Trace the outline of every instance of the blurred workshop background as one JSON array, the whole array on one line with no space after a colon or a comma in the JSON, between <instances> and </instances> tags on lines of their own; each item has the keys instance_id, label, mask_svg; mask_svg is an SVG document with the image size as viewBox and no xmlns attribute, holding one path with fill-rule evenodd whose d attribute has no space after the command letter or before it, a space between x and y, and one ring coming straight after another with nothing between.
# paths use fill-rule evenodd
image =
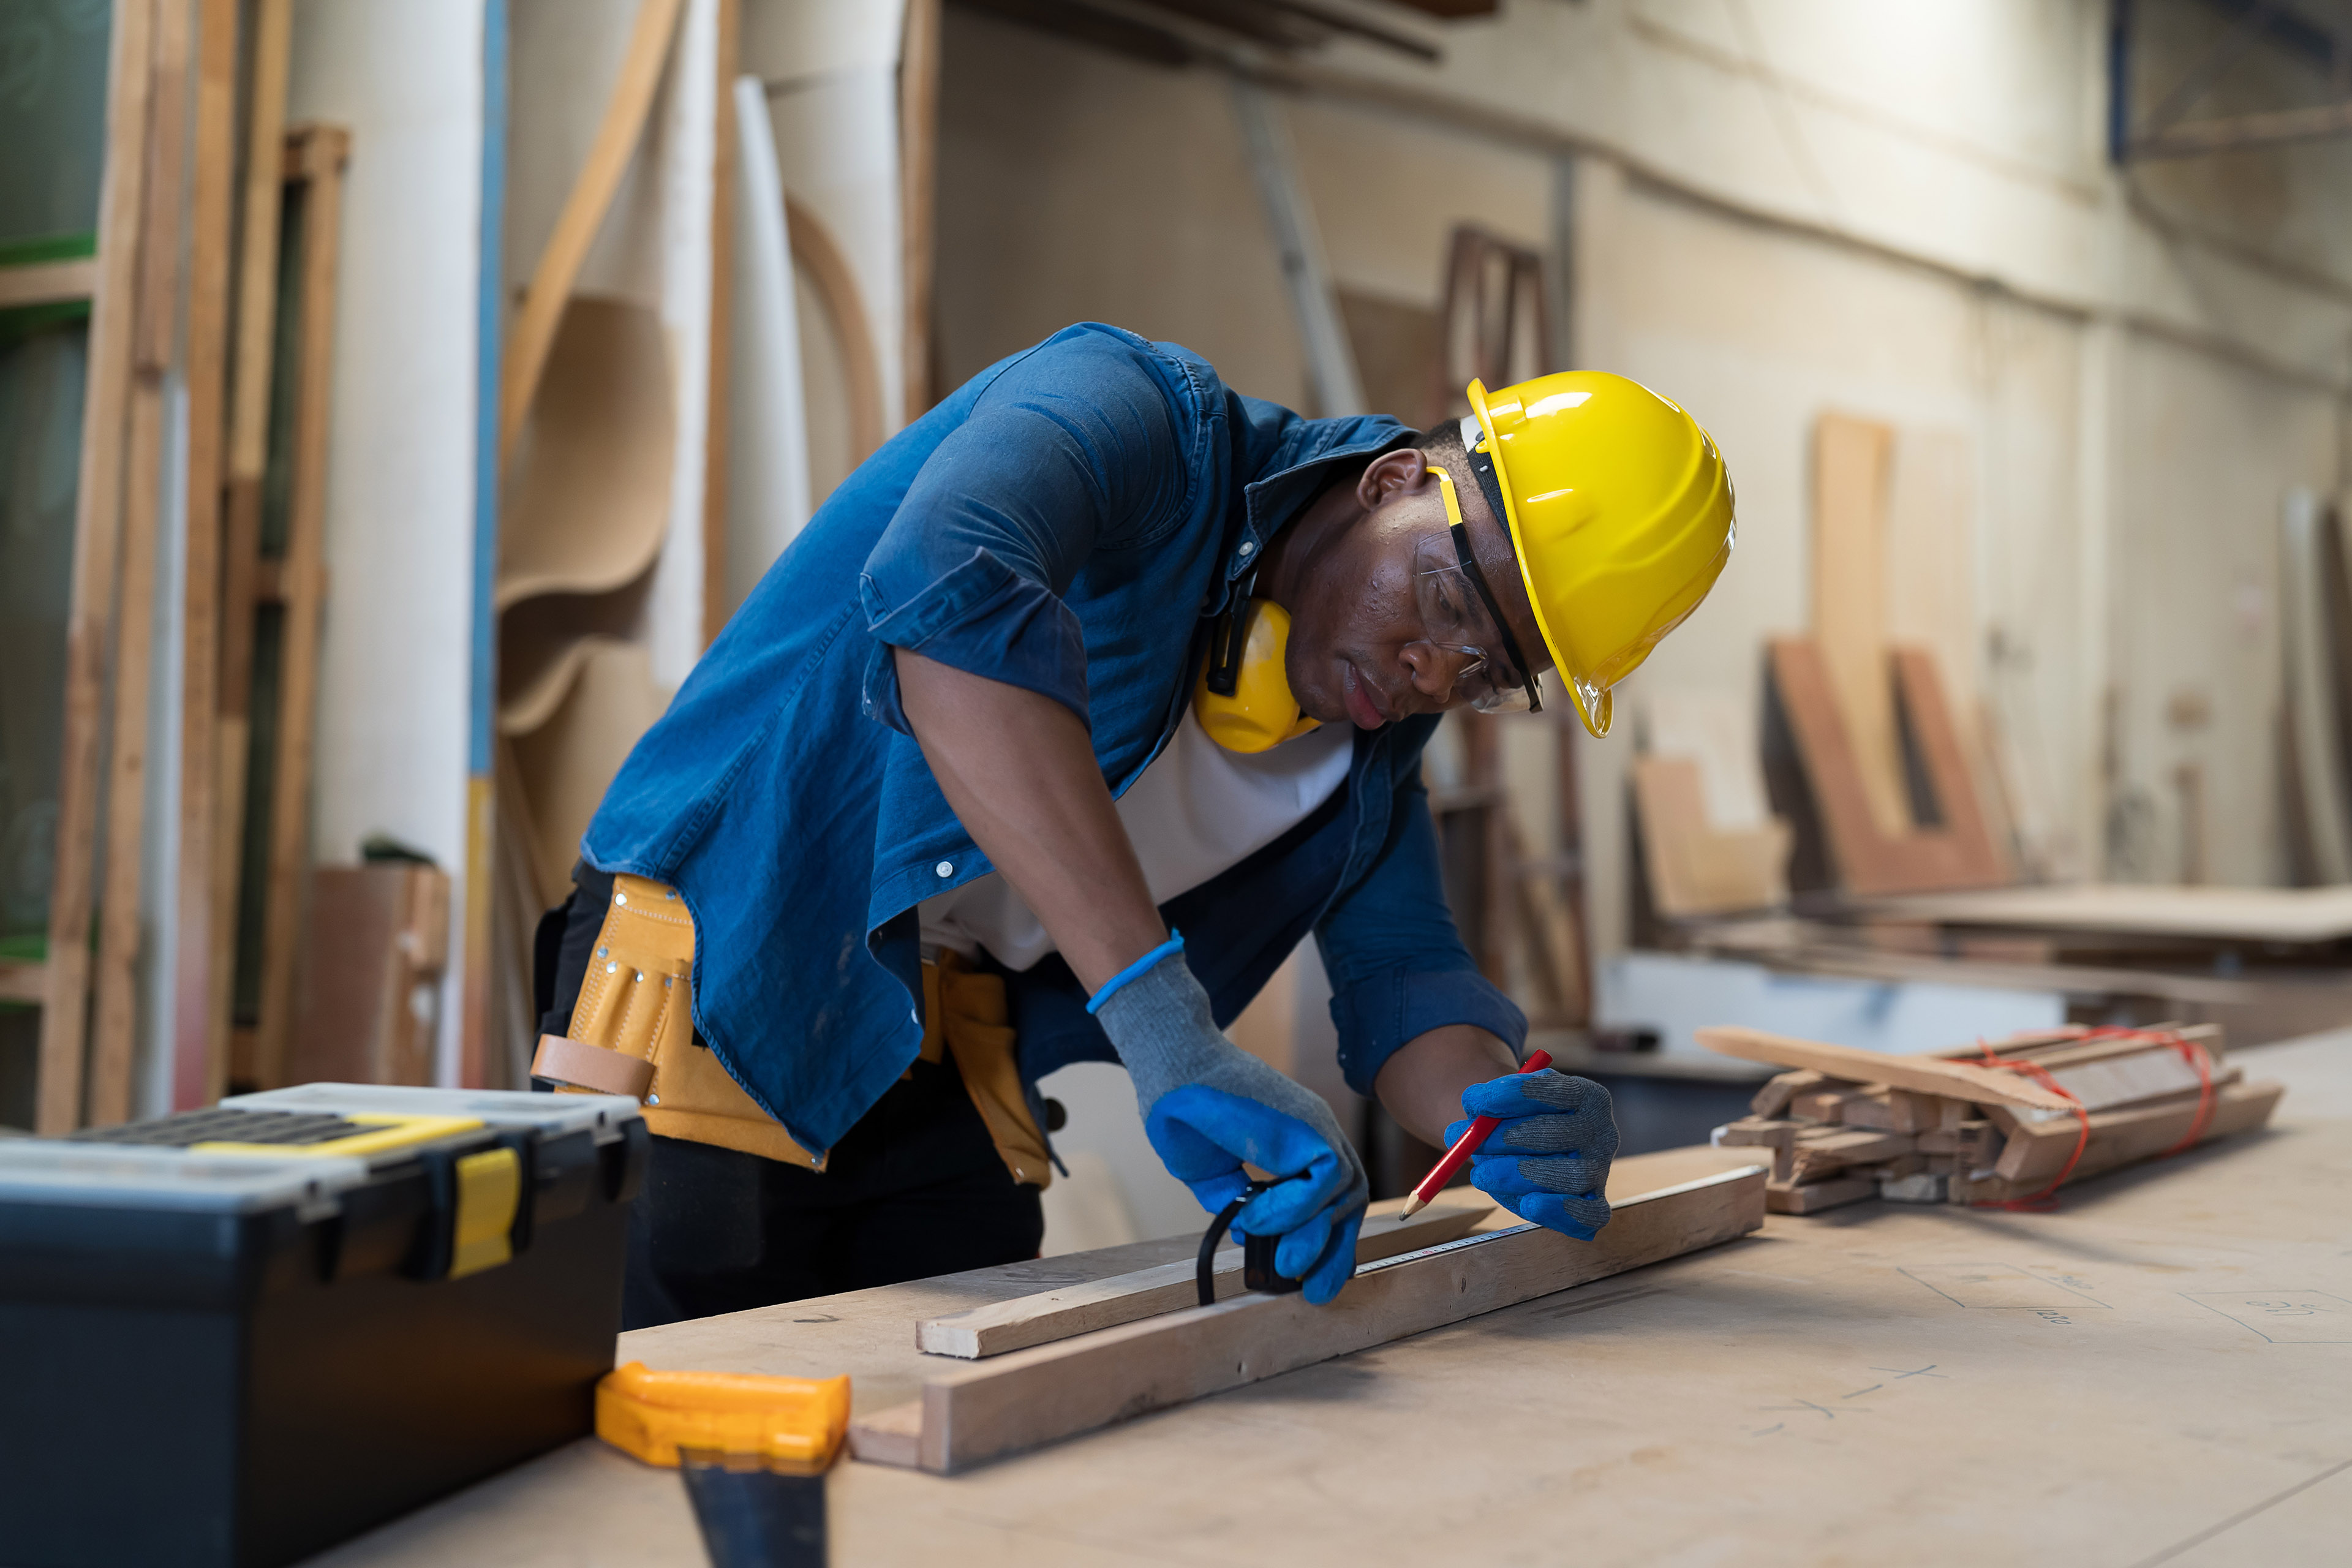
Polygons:
<instances>
[{"instance_id":1,"label":"blurred workshop background","mask_svg":"<svg viewBox=\"0 0 2352 1568\"><path fill-rule=\"evenodd\" d=\"M535 1037L530 947L605 782L751 586L855 465L972 373L1073 321L1103 320L1198 351L1238 390L1319 415L1460 416L1466 381L1599 367L1654 384L1711 428L1738 487L1738 551L1711 600L1627 685L1606 742L1563 715L1449 718L1427 764L1454 910L1474 952L1562 1059L1614 1089L1629 1151L1692 1142L1745 1108L1759 1069L1701 1051L1691 1029L1723 1021L1903 1051L2062 1022L2224 1021L2241 1046L2352 1020L2352 587L2342 506L2352 364L2352 14L2331 0L8 0L0 5L0 1124L57 1131L309 1079L520 1086ZM1191 1227L1196 1207L1145 1147L1120 1072L1076 1066L1045 1085L1066 1112L1047 1245L1057 1251ZM1309 944L1234 1027L1239 1042L1333 1099L1393 1194L1431 1157L1339 1081L1325 982Z\"/></svg>"}]
</instances>

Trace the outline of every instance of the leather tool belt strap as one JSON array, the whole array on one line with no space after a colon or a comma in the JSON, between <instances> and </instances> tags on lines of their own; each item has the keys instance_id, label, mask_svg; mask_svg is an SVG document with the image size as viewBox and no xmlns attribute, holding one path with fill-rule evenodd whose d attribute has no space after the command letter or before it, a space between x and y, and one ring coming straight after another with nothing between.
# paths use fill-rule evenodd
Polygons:
<instances>
[{"instance_id":1,"label":"leather tool belt strap","mask_svg":"<svg viewBox=\"0 0 2352 1568\"><path fill-rule=\"evenodd\" d=\"M821 1171L824 1161L809 1153L756 1104L709 1051L693 1039L691 993L694 934L690 914L674 889L626 874L615 876L612 898L565 1036L541 1036L531 1072L577 1091L630 1094L642 1101L650 1132L716 1145ZM938 964L924 964L925 1033L919 1056L936 1064L950 1052L995 1146L1015 1181L1045 1187L1052 1177L1045 1146L1020 1080L1004 985L997 975L971 971L954 953L943 953Z\"/></svg>"}]
</instances>

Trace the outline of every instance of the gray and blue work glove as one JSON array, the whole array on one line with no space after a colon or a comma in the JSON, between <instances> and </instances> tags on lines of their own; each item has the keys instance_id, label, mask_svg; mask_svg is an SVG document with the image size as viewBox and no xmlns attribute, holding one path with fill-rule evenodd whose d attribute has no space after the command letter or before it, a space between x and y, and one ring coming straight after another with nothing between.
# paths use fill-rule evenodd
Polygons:
<instances>
[{"instance_id":1,"label":"gray and blue work glove","mask_svg":"<svg viewBox=\"0 0 2352 1568\"><path fill-rule=\"evenodd\" d=\"M1469 1117L1493 1116L1500 1121L1471 1160L1472 1184L1524 1218L1582 1240L1591 1240L1612 1215L1605 1194L1607 1176L1620 1141L1607 1089L1593 1082L1547 1069L1493 1079L1466 1088L1461 1100ZM1444 1139L1449 1148L1471 1125L1468 1117L1447 1127Z\"/></svg>"},{"instance_id":2,"label":"gray and blue work glove","mask_svg":"<svg viewBox=\"0 0 2352 1568\"><path fill-rule=\"evenodd\" d=\"M1150 1142L1167 1167L1213 1214L1244 1193L1250 1182L1244 1161L1277 1178L1276 1184L1244 1205L1230 1226L1235 1235L1279 1237L1275 1265L1282 1276L1301 1279L1306 1299L1318 1304L1333 1299L1354 1271L1356 1243L1370 1193L1364 1168L1322 1099L1233 1045L1213 1023L1208 996L1182 957L1181 935L1172 937L1104 985L1088 1003L1131 1075Z\"/></svg>"}]
</instances>

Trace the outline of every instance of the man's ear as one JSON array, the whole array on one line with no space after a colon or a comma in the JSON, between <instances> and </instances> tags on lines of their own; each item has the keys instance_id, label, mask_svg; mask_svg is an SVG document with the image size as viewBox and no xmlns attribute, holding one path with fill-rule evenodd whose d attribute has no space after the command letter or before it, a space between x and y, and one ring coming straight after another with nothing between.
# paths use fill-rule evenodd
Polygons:
<instances>
[{"instance_id":1,"label":"man's ear","mask_svg":"<svg viewBox=\"0 0 2352 1568\"><path fill-rule=\"evenodd\" d=\"M1430 481L1427 472L1428 460L1419 448L1403 448L1386 453L1368 464L1360 479L1357 493L1359 503L1369 512L1399 492L1414 489Z\"/></svg>"}]
</instances>

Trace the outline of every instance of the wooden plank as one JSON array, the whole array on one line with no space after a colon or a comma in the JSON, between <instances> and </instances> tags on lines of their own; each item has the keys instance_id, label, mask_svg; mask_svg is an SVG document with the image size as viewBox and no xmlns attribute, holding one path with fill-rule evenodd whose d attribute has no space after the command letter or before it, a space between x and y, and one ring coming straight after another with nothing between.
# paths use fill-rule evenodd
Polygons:
<instances>
[{"instance_id":1,"label":"wooden plank","mask_svg":"<svg viewBox=\"0 0 2352 1568\"><path fill-rule=\"evenodd\" d=\"M1794 1099L1829 1080L1825 1075L1805 1069L1777 1074L1761 1087L1751 1100L1751 1115L1764 1119L1778 1118L1793 1102Z\"/></svg>"},{"instance_id":2,"label":"wooden plank","mask_svg":"<svg viewBox=\"0 0 2352 1568\"><path fill-rule=\"evenodd\" d=\"M508 337L501 368L499 443L501 461L511 450L537 390L565 302L638 142L660 81L684 0L642 0L621 69L590 151L541 257Z\"/></svg>"},{"instance_id":3,"label":"wooden plank","mask_svg":"<svg viewBox=\"0 0 2352 1568\"><path fill-rule=\"evenodd\" d=\"M92 299L98 285L100 268L95 257L0 268L0 310L25 306Z\"/></svg>"},{"instance_id":4,"label":"wooden plank","mask_svg":"<svg viewBox=\"0 0 2352 1568\"><path fill-rule=\"evenodd\" d=\"M703 478L701 640L706 648L722 629L731 600L728 591L729 431L732 371L739 141L734 86L740 51L741 0L717 0L714 80L715 140L713 153L709 303Z\"/></svg>"},{"instance_id":5,"label":"wooden plank","mask_svg":"<svg viewBox=\"0 0 2352 1568\"><path fill-rule=\"evenodd\" d=\"M1755 830L1718 830L1706 816L1699 763L1690 757L1646 755L1635 759L1633 767L1634 797L1641 826L1643 859L1653 903L1660 914L1673 919L1757 910L1785 902L1790 829L1778 818Z\"/></svg>"},{"instance_id":6,"label":"wooden plank","mask_svg":"<svg viewBox=\"0 0 2352 1568\"><path fill-rule=\"evenodd\" d=\"M310 803L317 698L317 659L326 584L323 554L325 487L341 221L341 172L349 155L349 135L338 126L302 126L288 135L288 160L307 176L302 221L302 295L289 471L289 531L283 569L286 590L260 985L254 1072L261 1088L282 1086L310 851Z\"/></svg>"},{"instance_id":7,"label":"wooden plank","mask_svg":"<svg viewBox=\"0 0 2352 1568\"><path fill-rule=\"evenodd\" d=\"M0 1001L35 1005L41 1004L47 994L47 965L44 962L0 957Z\"/></svg>"},{"instance_id":8,"label":"wooden plank","mask_svg":"<svg viewBox=\"0 0 2352 1568\"><path fill-rule=\"evenodd\" d=\"M1887 664L1887 526L1895 431L1888 425L1831 412L1819 416L1814 430L1811 626L1822 658L1834 704L1852 745L1854 773L1868 821L1883 837L1904 836L1915 826L1909 808L1891 676Z\"/></svg>"},{"instance_id":9,"label":"wooden plank","mask_svg":"<svg viewBox=\"0 0 2352 1568\"><path fill-rule=\"evenodd\" d=\"M2218 942L2242 941L2322 944L2352 937L2352 887L2277 888L2192 887L2084 884L1914 894L1873 900L1873 911L1946 924L2196 938Z\"/></svg>"},{"instance_id":10,"label":"wooden plank","mask_svg":"<svg viewBox=\"0 0 2352 1568\"><path fill-rule=\"evenodd\" d=\"M1940 1106L1948 1101L1909 1090L1878 1088L1849 1098L1842 1106L1843 1125L1911 1134L1920 1133L1937 1125Z\"/></svg>"},{"instance_id":11,"label":"wooden plank","mask_svg":"<svg viewBox=\"0 0 2352 1568\"><path fill-rule=\"evenodd\" d=\"M108 749L104 879L99 910L99 944L93 980L89 1118L93 1126L112 1125L129 1119L138 1013L137 972L144 926L142 902L147 752L158 536L163 496L167 377L177 365L184 302L178 242L190 188L186 164L193 18L180 0L156 0L150 65L152 113L147 128L147 157L121 497L121 576L114 626L114 674Z\"/></svg>"},{"instance_id":12,"label":"wooden plank","mask_svg":"<svg viewBox=\"0 0 2352 1568\"><path fill-rule=\"evenodd\" d=\"M2006 878L1982 862L1976 845L1966 845L1949 828L1916 829L1892 835L1880 828L1869 803L1853 740L1840 711L1827 664L1818 645L1804 638L1780 638L1769 644L1769 669L1841 881L1849 892L1866 897L1940 889L1969 889L1996 886Z\"/></svg>"},{"instance_id":13,"label":"wooden plank","mask_svg":"<svg viewBox=\"0 0 2352 1568\"><path fill-rule=\"evenodd\" d=\"M2068 1184L2164 1153L2186 1136L2195 1118L2198 1096L2189 1095L2159 1105L2108 1111L2095 1118L2091 1140L2068 1179ZM1978 1183L1977 1202L2027 1196L2045 1186L2062 1169L2076 1141L2073 1130L2060 1136L2011 1132L1994 1170L2006 1189ZM2266 1081L2228 1084L2217 1091L2207 1126L2197 1145L2258 1128L2269 1121L2284 1090L2280 1083Z\"/></svg>"},{"instance_id":14,"label":"wooden plank","mask_svg":"<svg viewBox=\"0 0 2352 1568\"><path fill-rule=\"evenodd\" d=\"M218 864L214 838L220 822L219 706L226 369L236 129L239 0L201 0L198 20L194 167L189 229L185 354L186 458L178 774L178 860L173 879L176 929L171 1009L172 1110L190 1109L217 1100L228 1042L215 1026L214 994L231 985L231 971L214 963L219 949L211 927L218 908L214 881Z\"/></svg>"},{"instance_id":15,"label":"wooden plank","mask_svg":"<svg viewBox=\"0 0 2352 1568\"><path fill-rule=\"evenodd\" d=\"M934 1354L971 1359L985 1358L1197 1305L1197 1262L1190 1259L920 1321L915 1326L918 1348ZM1356 1256L1360 1265L1457 1238L1492 1211L1485 1205L1433 1205L1406 1219L1393 1213L1368 1217L1360 1235ZM1222 1250L1213 1280L1220 1300L1240 1293L1243 1288L1241 1248Z\"/></svg>"},{"instance_id":16,"label":"wooden plank","mask_svg":"<svg viewBox=\"0 0 2352 1568\"><path fill-rule=\"evenodd\" d=\"M1931 1058L1901 1056L1771 1034L1738 1026L1704 1026L1696 1031L1697 1041L1722 1055L1789 1067L1805 1068L1861 1083L1874 1083L1979 1103L2067 1110L2071 1102L2018 1074Z\"/></svg>"},{"instance_id":17,"label":"wooden plank","mask_svg":"<svg viewBox=\"0 0 2352 1568\"><path fill-rule=\"evenodd\" d=\"M234 1000L237 903L242 867L251 715L252 650L260 569L260 518L268 456L281 223L285 184L284 132L293 0L257 0L253 9L243 188L240 196L236 318L229 368L230 380L217 685L216 769L211 879L210 972L221 978L210 995L207 1034L214 1046L209 1100L226 1092L236 1037L231 1027Z\"/></svg>"},{"instance_id":18,"label":"wooden plank","mask_svg":"<svg viewBox=\"0 0 2352 1568\"><path fill-rule=\"evenodd\" d=\"M941 0L906 0L898 80L902 324L901 349L904 421L910 425L927 412L933 402L935 222L940 84L942 49Z\"/></svg>"},{"instance_id":19,"label":"wooden plank","mask_svg":"<svg viewBox=\"0 0 2352 1568\"><path fill-rule=\"evenodd\" d=\"M1906 647L1894 648L1892 657L1904 723L1925 764L1944 831L1953 841L1971 885L2001 885L2012 879L2012 869L1990 826L1946 696L1942 676L1933 655L1923 647Z\"/></svg>"},{"instance_id":20,"label":"wooden plank","mask_svg":"<svg viewBox=\"0 0 2352 1568\"><path fill-rule=\"evenodd\" d=\"M1729 1240L1761 1226L1764 1176L1746 1168L1629 1199L1593 1241L1582 1243L1531 1225L1470 1237L1366 1267L1334 1302L1318 1308L1297 1296L1249 1296L1020 1352L927 1378L921 1397L917 1463L925 1469L946 1474L1133 1417ZM909 1417L898 1411L879 1424L880 1443L852 1442L862 1458L902 1454Z\"/></svg>"},{"instance_id":21,"label":"wooden plank","mask_svg":"<svg viewBox=\"0 0 2352 1568\"><path fill-rule=\"evenodd\" d=\"M1829 1173L1853 1165L1877 1164L1916 1152L1913 1141L1908 1135L1877 1131L1823 1128L1801 1131L1794 1139L1792 1149L1793 1179L1801 1184L1821 1179Z\"/></svg>"},{"instance_id":22,"label":"wooden plank","mask_svg":"<svg viewBox=\"0 0 2352 1568\"><path fill-rule=\"evenodd\" d=\"M1775 1181L1767 1186L1766 1198L1769 1212L1776 1214L1808 1215L1875 1197L1878 1185L1874 1178L1864 1175L1845 1175L1798 1184Z\"/></svg>"},{"instance_id":23,"label":"wooden plank","mask_svg":"<svg viewBox=\"0 0 2352 1568\"><path fill-rule=\"evenodd\" d=\"M59 1134L82 1125L94 870L100 792L100 763L110 659L109 630L118 584L124 424L132 377L131 352L151 87L152 5L133 0L116 7L110 57L105 163L101 184L98 282L88 340L89 378L85 397L74 541L57 832L35 1124L43 1135Z\"/></svg>"}]
</instances>

